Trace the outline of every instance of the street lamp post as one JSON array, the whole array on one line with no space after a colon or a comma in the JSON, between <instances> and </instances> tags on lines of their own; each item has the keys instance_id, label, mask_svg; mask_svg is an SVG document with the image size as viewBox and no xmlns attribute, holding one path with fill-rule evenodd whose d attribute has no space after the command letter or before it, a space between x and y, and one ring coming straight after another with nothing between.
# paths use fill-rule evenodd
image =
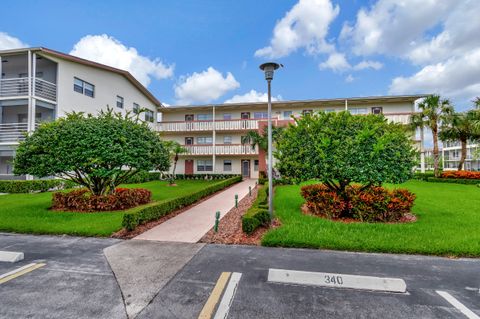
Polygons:
<instances>
[{"instance_id":1,"label":"street lamp post","mask_svg":"<svg viewBox=\"0 0 480 319\"><path fill-rule=\"evenodd\" d=\"M268 158L267 162L268 176L268 191L269 211L270 219L273 220L273 176L272 139L272 122L271 99L271 82L273 79L274 71L283 65L272 62L268 62L260 65L260 69L265 72L265 78L268 84L268 147Z\"/></svg>"}]
</instances>

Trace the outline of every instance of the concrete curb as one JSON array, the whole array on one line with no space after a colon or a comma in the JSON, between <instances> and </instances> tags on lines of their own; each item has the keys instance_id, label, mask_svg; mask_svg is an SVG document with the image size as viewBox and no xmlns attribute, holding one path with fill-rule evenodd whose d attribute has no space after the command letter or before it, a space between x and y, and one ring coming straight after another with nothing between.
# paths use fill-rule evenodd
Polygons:
<instances>
[{"instance_id":1,"label":"concrete curb","mask_svg":"<svg viewBox=\"0 0 480 319\"><path fill-rule=\"evenodd\" d=\"M14 252L4 251L0 251L0 262L9 262L14 263L20 261L24 259L24 253L22 252Z\"/></svg>"}]
</instances>

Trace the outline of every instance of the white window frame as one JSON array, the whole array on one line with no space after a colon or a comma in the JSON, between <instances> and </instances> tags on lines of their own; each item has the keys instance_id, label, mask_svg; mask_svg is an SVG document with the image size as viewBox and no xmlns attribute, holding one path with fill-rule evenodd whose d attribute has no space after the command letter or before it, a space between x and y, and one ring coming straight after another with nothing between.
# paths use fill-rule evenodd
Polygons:
<instances>
[{"instance_id":1,"label":"white window frame","mask_svg":"<svg viewBox=\"0 0 480 319\"><path fill-rule=\"evenodd\" d=\"M124 109L124 98L121 96L117 95L116 98L116 107L122 109Z\"/></svg>"},{"instance_id":2,"label":"white window frame","mask_svg":"<svg viewBox=\"0 0 480 319\"><path fill-rule=\"evenodd\" d=\"M231 160L224 160L223 163L223 171L226 172L231 172L233 169L233 161ZM229 166L229 169L226 168L226 165Z\"/></svg>"}]
</instances>

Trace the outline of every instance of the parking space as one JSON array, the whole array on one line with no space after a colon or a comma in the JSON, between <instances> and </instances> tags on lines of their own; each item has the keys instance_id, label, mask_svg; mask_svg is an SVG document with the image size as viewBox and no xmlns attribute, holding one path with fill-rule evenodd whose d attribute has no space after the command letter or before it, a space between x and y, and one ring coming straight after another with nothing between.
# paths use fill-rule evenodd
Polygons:
<instances>
[{"instance_id":1,"label":"parking space","mask_svg":"<svg viewBox=\"0 0 480 319\"><path fill-rule=\"evenodd\" d=\"M27 273L17 272L14 278L0 284L0 318L126 318L121 292L111 271L102 253L104 247L109 246L119 241L107 239L43 236L11 235L1 234L0 239L0 250L10 250L21 251L25 253L25 259L17 263L0 263L0 275L8 273L29 265L33 265Z\"/></svg>"},{"instance_id":2,"label":"parking space","mask_svg":"<svg viewBox=\"0 0 480 319\"><path fill-rule=\"evenodd\" d=\"M464 259L453 260L433 257L377 254L363 254L312 250L210 245L203 248L179 274L163 289L146 309L140 314L139 318L198 318L209 298L222 272L240 273L241 277L228 313L228 318L475 318L467 316L437 293L438 289L447 292L459 301L477 317L480 313L479 274L480 260ZM378 292L353 289L320 287L300 284L267 283L268 269L277 268L305 271L314 271L369 276L403 278L407 285L407 293Z\"/></svg>"},{"instance_id":3,"label":"parking space","mask_svg":"<svg viewBox=\"0 0 480 319\"><path fill-rule=\"evenodd\" d=\"M127 311L134 318L373 318L459 318L478 319L480 314L480 259L454 259L420 256L354 253L313 250L238 246L208 245L131 241L107 239L0 234L0 249L25 252L25 260L17 263L0 263L0 276L19 268L34 265L32 269L5 282L0 281L0 318L127 318ZM372 291L373 287L379 287L386 291ZM113 262L114 272L110 267L108 261Z\"/></svg>"}]
</instances>

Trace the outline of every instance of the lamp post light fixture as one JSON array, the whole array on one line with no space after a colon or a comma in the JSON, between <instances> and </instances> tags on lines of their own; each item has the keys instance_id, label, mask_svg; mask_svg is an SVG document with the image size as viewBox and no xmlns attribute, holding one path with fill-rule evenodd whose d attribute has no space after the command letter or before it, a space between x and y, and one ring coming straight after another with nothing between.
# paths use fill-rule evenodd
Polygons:
<instances>
[{"instance_id":1,"label":"lamp post light fixture","mask_svg":"<svg viewBox=\"0 0 480 319\"><path fill-rule=\"evenodd\" d=\"M267 162L268 176L268 196L269 210L270 220L273 220L273 176L272 139L272 121L271 98L271 82L273 79L274 71L283 66L284 65L272 62L268 62L260 65L260 69L265 72L265 78L268 84L268 147L268 158Z\"/></svg>"}]
</instances>

